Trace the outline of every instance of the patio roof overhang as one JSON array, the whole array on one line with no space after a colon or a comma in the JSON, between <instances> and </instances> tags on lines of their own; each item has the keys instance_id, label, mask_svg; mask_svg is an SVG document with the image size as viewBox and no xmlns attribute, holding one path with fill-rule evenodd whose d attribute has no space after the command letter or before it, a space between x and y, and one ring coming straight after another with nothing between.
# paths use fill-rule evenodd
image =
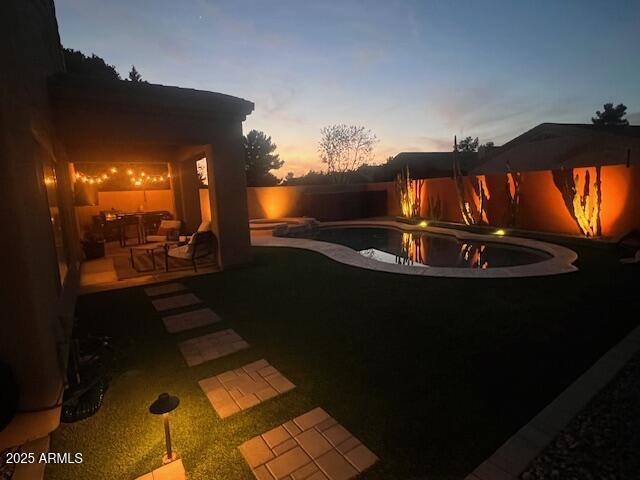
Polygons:
<instances>
[{"instance_id":1,"label":"patio roof overhang","mask_svg":"<svg viewBox=\"0 0 640 480\"><path fill-rule=\"evenodd\" d=\"M68 74L58 74L49 78L49 91L58 131L70 153L83 147L99 145L101 149L126 145L129 149L136 145L156 148L210 143L214 133L231 125L239 125L254 108L254 103L240 98L213 92L152 84L91 78Z\"/></svg>"}]
</instances>

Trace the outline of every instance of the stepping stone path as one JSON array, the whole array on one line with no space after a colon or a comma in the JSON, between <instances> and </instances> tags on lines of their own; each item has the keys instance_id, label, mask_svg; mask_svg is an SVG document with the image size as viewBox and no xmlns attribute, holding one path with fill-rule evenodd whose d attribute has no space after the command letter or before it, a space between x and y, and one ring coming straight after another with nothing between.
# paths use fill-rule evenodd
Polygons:
<instances>
[{"instance_id":1,"label":"stepping stone path","mask_svg":"<svg viewBox=\"0 0 640 480\"><path fill-rule=\"evenodd\" d=\"M219 417L224 418L257 405L266 400L293 389L295 385L286 378L266 361L262 359L237 369L228 371L218 375L200 381L199 385L204 391Z\"/></svg>"},{"instance_id":2,"label":"stepping stone path","mask_svg":"<svg viewBox=\"0 0 640 480\"><path fill-rule=\"evenodd\" d=\"M205 308L168 316L162 319L165 325L166 329L169 333L175 333L208 325L221 321L219 316L209 308Z\"/></svg>"},{"instance_id":3,"label":"stepping stone path","mask_svg":"<svg viewBox=\"0 0 640 480\"><path fill-rule=\"evenodd\" d=\"M185 294L168 297L152 300L152 303L156 311L164 311L184 307L202 303L202 302L197 296L192 293L185 293Z\"/></svg>"},{"instance_id":4,"label":"stepping stone path","mask_svg":"<svg viewBox=\"0 0 640 480\"><path fill-rule=\"evenodd\" d=\"M378 461L378 457L321 408L316 408L242 444L238 448L258 480L348 480L355 477ZM239 368L199 381L200 385L218 415L223 419L293 389L296 386L265 360L261 359ZM232 328L183 341L178 346L189 368L250 347ZM221 321L220 317L207 307L164 317L163 321L168 332L174 333L212 324ZM191 292L152 300L153 307L160 312L200 304L201 300ZM185 480L185 471L181 460L176 460L136 479L141 480ZM144 289L147 296L152 297L186 291L186 287L177 282Z\"/></svg>"},{"instance_id":5,"label":"stepping stone path","mask_svg":"<svg viewBox=\"0 0 640 480\"><path fill-rule=\"evenodd\" d=\"M353 478L374 464L379 458L321 408L316 408L284 424L251 439L239 446L240 451L258 480L290 479L337 480L347 480Z\"/></svg>"},{"instance_id":6,"label":"stepping stone path","mask_svg":"<svg viewBox=\"0 0 640 480\"><path fill-rule=\"evenodd\" d=\"M168 294L170 293L174 293L186 290L186 288L184 285L177 283L170 283L163 285L145 288L146 295L151 297Z\"/></svg>"},{"instance_id":7,"label":"stepping stone path","mask_svg":"<svg viewBox=\"0 0 640 480\"><path fill-rule=\"evenodd\" d=\"M178 344L188 366L193 366L222 357L227 355L249 347L249 344L245 341L232 329L224 330L187 340Z\"/></svg>"},{"instance_id":8,"label":"stepping stone path","mask_svg":"<svg viewBox=\"0 0 640 480\"><path fill-rule=\"evenodd\" d=\"M176 460L137 478L136 480L186 480L185 470L181 458Z\"/></svg>"}]
</instances>

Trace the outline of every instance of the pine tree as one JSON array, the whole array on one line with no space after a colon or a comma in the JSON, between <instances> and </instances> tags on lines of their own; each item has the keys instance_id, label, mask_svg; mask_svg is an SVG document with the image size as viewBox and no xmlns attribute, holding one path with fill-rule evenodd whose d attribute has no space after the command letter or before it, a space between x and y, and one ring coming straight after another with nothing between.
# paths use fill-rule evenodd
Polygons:
<instances>
[{"instance_id":1,"label":"pine tree","mask_svg":"<svg viewBox=\"0 0 640 480\"><path fill-rule=\"evenodd\" d=\"M128 77L129 81L134 82L143 82L142 78L140 74L132 64L132 68L130 72Z\"/></svg>"},{"instance_id":2,"label":"pine tree","mask_svg":"<svg viewBox=\"0 0 640 480\"><path fill-rule=\"evenodd\" d=\"M591 118L593 125L604 125L625 126L630 124L627 119L623 118L626 114L627 107L623 104L619 104L614 107L613 103L605 103L603 111L596 111L596 116Z\"/></svg>"}]
</instances>

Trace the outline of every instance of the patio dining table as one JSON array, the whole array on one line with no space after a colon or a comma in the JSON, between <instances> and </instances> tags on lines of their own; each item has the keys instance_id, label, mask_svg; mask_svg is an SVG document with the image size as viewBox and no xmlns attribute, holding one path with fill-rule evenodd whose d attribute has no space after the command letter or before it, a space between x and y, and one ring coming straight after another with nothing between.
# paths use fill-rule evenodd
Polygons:
<instances>
[{"instance_id":1,"label":"patio dining table","mask_svg":"<svg viewBox=\"0 0 640 480\"><path fill-rule=\"evenodd\" d=\"M160 220L171 218L171 214L166 211L151 211L147 212L105 212L103 219L103 229L107 231L117 231L118 238L121 246L125 248L127 239L126 234L126 227L133 226L136 230L134 238L137 238L138 244L141 245L146 243L147 230L158 224Z\"/></svg>"}]
</instances>

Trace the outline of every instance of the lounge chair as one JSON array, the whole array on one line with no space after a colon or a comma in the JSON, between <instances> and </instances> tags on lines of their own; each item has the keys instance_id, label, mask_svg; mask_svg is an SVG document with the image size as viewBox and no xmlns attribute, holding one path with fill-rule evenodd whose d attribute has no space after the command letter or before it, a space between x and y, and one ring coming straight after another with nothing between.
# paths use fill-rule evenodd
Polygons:
<instances>
[{"instance_id":1,"label":"lounge chair","mask_svg":"<svg viewBox=\"0 0 640 480\"><path fill-rule=\"evenodd\" d=\"M195 272L197 272L197 259L207 256L215 252L217 244L217 239L211 230L200 232L196 232L190 237L189 242L185 245L173 248L165 248L165 270L169 272L169 258L181 260L190 261L193 267Z\"/></svg>"},{"instance_id":2,"label":"lounge chair","mask_svg":"<svg viewBox=\"0 0 640 480\"><path fill-rule=\"evenodd\" d=\"M211 222L209 221L202 221L198 228L195 232L206 232L211 230ZM191 239L192 235L187 235L185 236L180 236L179 239L182 242L187 242Z\"/></svg>"},{"instance_id":3,"label":"lounge chair","mask_svg":"<svg viewBox=\"0 0 640 480\"><path fill-rule=\"evenodd\" d=\"M635 264L640 263L640 250L638 250L633 257L620 259L620 262L626 264Z\"/></svg>"},{"instance_id":4,"label":"lounge chair","mask_svg":"<svg viewBox=\"0 0 640 480\"><path fill-rule=\"evenodd\" d=\"M156 233L146 236L146 240L149 242L163 242L171 239L172 234L177 240L182 224L182 222L178 220L162 220L160 224Z\"/></svg>"}]
</instances>

